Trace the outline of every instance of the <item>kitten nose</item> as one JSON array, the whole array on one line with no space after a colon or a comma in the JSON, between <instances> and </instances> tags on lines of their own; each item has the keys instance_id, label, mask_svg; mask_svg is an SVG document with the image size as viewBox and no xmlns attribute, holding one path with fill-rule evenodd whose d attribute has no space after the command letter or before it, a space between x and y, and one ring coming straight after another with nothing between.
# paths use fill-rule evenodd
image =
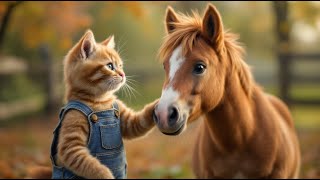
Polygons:
<instances>
[{"instance_id":1,"label":"kitten nose","mask_svg":"<svg viewBox=\"0 0 320 180\"><path fill-rule=\"evenodd\" d=\"M119 75L122 77L126 76L125 75L125 73L123 72L119 72Z\"/></svg>"}]
</instances>

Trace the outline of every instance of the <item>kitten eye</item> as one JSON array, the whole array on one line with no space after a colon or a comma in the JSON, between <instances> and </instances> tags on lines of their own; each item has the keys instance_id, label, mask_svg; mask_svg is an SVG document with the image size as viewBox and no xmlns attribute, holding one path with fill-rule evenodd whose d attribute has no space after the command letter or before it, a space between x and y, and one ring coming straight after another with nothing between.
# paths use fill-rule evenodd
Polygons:
<instances>
[{"instance_id":1,"label":"kitten eye","mask_svg":"<svg viewBox=\"0 0 320 180\"><path fill-rule=\"evenodd\" d=\"M193 72L194 74L199 75L205 72L206 68L206 66L205 65L201 63L197 63L194 67Z\"/></svg>"},{"instance_id":2,"label":"kitten eye","mask_svg":"<svg viewBox=\"0 0 320 180\"><path fill-rule=\"evenodd\" d=\"M108 63L107 65L110 70L114 71L115 69L113 63Z\"/></svg>"}]
</instances>

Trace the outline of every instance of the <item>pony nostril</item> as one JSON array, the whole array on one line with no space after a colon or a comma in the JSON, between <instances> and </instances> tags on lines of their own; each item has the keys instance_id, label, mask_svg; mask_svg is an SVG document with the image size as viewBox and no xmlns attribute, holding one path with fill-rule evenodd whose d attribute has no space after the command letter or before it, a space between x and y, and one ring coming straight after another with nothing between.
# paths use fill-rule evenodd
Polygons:
<instances>
[{"instance_id":1,"label":"pony nostril","mask_svg":"<svg viewBox=\"0 0 320 180\"><path fill-rule=\"evenodd\" d=\"M170 125L174 125L177 121L179 117L179 113L177 108L173 106L174 107L169 108L169 123Z\"/></svg>"},{"instance_id":2,"label":"pony nostril","mask_svg":"<svg viewBox=\"0 0 320 180\"><path fill-rule=\"evenodd\" d=\"M177 112L176 108L170 108L169 113L169 119L173 119L172 120L176 119L178 113Z\"/></svg>"},{"instance_id":3,"label":"pony nostril","mask_svg":"<svg viewBox=\"0 0 320 180\"><path fill-rule=\"evenodd\" d=\"M153 111L153 119L155 123L158 123L158 118L155 112L155 108Z\"/></svg>"}]
</instances>

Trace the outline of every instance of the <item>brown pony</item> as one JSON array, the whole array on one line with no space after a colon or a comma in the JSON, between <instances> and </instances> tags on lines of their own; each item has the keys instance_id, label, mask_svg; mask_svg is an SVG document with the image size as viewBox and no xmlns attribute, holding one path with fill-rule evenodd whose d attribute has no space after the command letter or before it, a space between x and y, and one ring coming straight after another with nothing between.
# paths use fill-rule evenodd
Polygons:
<instances>
[{"instance_id":1,"label":"brown pony","mask_svg":"<svg viewBox=\"0 0 320 180\"><path fill-rule=\"evenodd\" d=\"M209 4L202 19L195 11L191 17L181 14L176 14L171 7L167 7L166 18L166 26L167 34L159 52L160 59L162 60L166 75L160 100L155 110L154 117L158 127L161 132L168 135L177 135L186 129L188 123L201 119L201 123L197 133L193 133L198 137L194 148L193 161L193 169L197 178L237 178L241 177L252 178L295 178L299 176L300 162L300 155L299 144L291 116L287 107L281 100L264 92L253 79L249 68L242 58L244 50L237 42L237 36L224 30L220 14L214 6Z\"/></svg>"}]
</instances>

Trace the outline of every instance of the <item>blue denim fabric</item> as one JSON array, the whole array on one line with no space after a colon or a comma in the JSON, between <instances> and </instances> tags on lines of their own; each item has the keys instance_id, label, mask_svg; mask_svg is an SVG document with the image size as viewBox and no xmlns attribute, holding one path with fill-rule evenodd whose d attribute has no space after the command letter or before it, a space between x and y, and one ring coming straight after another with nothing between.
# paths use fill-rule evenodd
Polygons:
<instances>
[{"instance_id":1,"label":"blue denim fabric","mask_svg":"<svg viewBox=\"0 0 320 180\"><path fill-rule=\"evenodd\" d=\"M113 104L113 108L108 110L95 112L90 108L84 104L78 101L71 101L61 109L59 117L60 121L54 131L54 135L51 147L51 153L50 157L52 162L53 170L52 179L83 179L64 167L57 166L56 161L57 150L59 130L60 130L61 124L67 112L72 109L77 110L83 113L87 118L90 127L90 131L88 140L87 145L91 155L95 157L104 165L110 169L116 179L122 179L127 178L127 165L126 156L121 134L120 123L120 117L117 116L119 111L118 105L115 103ZM96 122L92 121L91 118L93 114L97 115L98 119Z\"/></svg>"}]
</instances>

